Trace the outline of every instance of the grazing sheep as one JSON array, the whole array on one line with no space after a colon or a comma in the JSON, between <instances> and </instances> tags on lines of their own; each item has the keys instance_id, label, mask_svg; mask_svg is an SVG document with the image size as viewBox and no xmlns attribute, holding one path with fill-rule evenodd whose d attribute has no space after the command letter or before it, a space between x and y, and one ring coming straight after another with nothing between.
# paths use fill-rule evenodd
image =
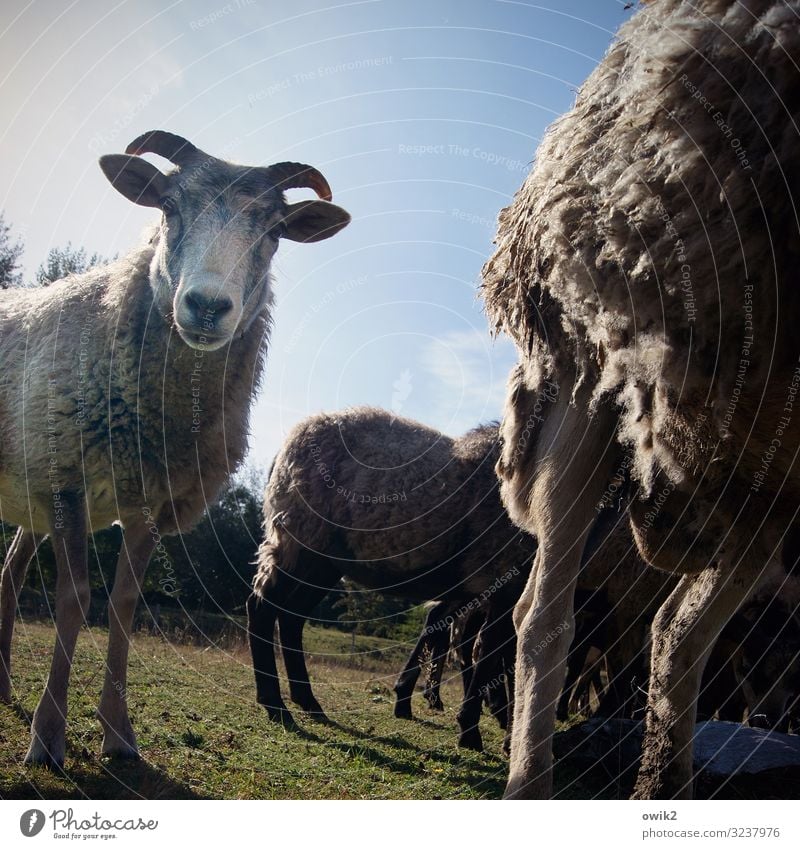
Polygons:
<instances>
[{"instance_id":1,"label":"grazing sheep","mask_svg":"<svg viewBox=\"0 0 800 849\"><path fill-rule=\"evenodd\" d=\"M798 214L800 96L800 3L795 0L654 0L637 11L580 91L574 108L554 124L540 146L534 168L499 222L496 251L483 270L487 313L516 340L521 362L511 373L499 465L504 500L515 522L538 537L535 572L515 611L518 633L517 694L507 797L548 797L552 788L552 732L570 639L557 629L573 623L572 600L582 552L596 506L617 463L625 464L635 486L630 511L637 546L648 563L682 576L653 623L652 667L643 758L634 793L638 799L692 796L692 739L700 677L716 636L780 554L783 535L795 516L800 498L800 475L794 461L800 442L795 403L800 381L800 347L794 325L800 311ZM550 633L559 633L544 652L533 651Z\"/></svg>"},{"instance_id":2,"label":"grazing sheep","mask_svg":"<svg viewBox=\"0 0 800 849\"><path fill-rule=\"evenodd\" d=\"M0 300L0 357L4 373L0 389L0 495L3 520L20 526L4 566L0 610L0 699L11 699L10 652L16 600L29 561L42 537L51 536L57 564L56 645L47 686L34 715L27 763L63 765L68 681L75 644L88 607L87 534L119 521L125 533L110 601L108 662L98 715L104 730L103 753L136 757L138 752L125 701L129 630L144 573L153 551L163 561L161 536L191 528L242 459L246 449L250 403L261 378L271 317L272 292L268 271L280 237L307 242L329 237L348 223L348 213L330 203L330 190L322 174L306 165L283 163L267 167L238 166L209 156L181 137L155 130L132 141L125 155L102 156L99 164L112 185L130 201L161 210L161 221L146 243L121 260L42 289L5 291ZM288 206L283 191L293 187L311 187L325 200L305 200ZM166 175L137 155L148 151L165 157L178 166Z\"/></svg>"},{"instance_id":3,"label":"grazing sheep","mask_svg":"<svg viewBox=\"0 0 800 849\"><path fill-rule=\"evenodd\" d=\"M401 718L412 718L410 702L424 661L429 665L422 694L432 710L440 711L444 709L440 691L441 681L448 655L460 670L465 700L470 697L474 666L479 660L483 651L498 652L497 659L503 663L489 681L493 686L485 688L482 694L486 699L489 708L503 729L507 728L509 703L506 682L499 674L507 664L513 676L515 641L512 626L508 644L485 646L486 632L482 643L477 638L487 618L487 611L484 604L467 608L460 602L437 602L430 607L420 636L394 686L396 695L395 716ZM510 622L511 613L510 609L502 614Z\"/></svg>"},{"instance_id":4,"label":"grazing sheep","mask_svg":"<svg viewBox=\"0 0 800 849\"><path fill-rule=\"evenodd\" d=\"M429 604L422 631L394 685L396 697L394 713L397 718L412 718L411 699L422 668L422 664L427 662L429 669L425 682L423 696L432 710L440 711L444 709L440 693L441 680L452 640L452 632L456 622L463 618L459 613L460 603L439 601ZM468 689L472 666L471 645L469 658L462 667L462 674L465 696Z\"/></svg>"},{"instance_id":5,"label":"grazing sheep","mask_svg":"<svg viewBox=\"0 0 800 849\"><path fill-rule=\"evenodd\" d=\"M375 408L359 408L338 413L312 416L293 428L276 460L265 494L265 539L260 548L253 593L248 602L249 632L259 703L265 706L270 718L288 724L294 722L280 695L273 640L277 618L292 700L308 712L323 714L312 692L302 649L302 627L316 603L345 576L369 589L421 602L430 599L476 607L485 602L489 611L481 632L492 632L498 619L512 609L527 576L536 543L510 523L500 501L494 467L499 452L497 426L484 426L454 440L423 425ZM460 745L479 749L482 741L470 706L460 718ZM495 659L487 657L475 665L473 685L479 688Z\"/></svg>"}]
</instances>

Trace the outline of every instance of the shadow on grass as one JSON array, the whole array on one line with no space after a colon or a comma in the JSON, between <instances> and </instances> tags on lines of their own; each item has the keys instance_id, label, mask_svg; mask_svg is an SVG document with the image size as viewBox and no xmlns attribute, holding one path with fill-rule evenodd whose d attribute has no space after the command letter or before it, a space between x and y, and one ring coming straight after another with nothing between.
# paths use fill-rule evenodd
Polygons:
<instances>
[{"instance_id":1,"label":"shadow on grass","mask_svg":"<svg viewBox=\"0 0 800 849\"><path fill-rule=\"evenodd\" d=\"M40 767L20 767L20 774L17 780L2 789L0 796L5 799L96 799L100 800L159 799L198 799L203 798L186 785L143 760L98 759L84 751L79 753L68 751L65 770L53 771Z\"/></svg>"},{"instance_id":2,"label":"shadow on grass","mask_svg":"<svg viewBox=\"0 0 800 849\"><path fill-rule=\"evenodd\" d=\"M0 798L5 799L99 799L116 800L139 799L195 799L203 798L188 786L143 760L122 759L101 757L70 744L68 738L66 763L63 769L49 769L39 766L25 766L20 762L16 776L11 776L9 781L0 784ZM6 706L26 728L30 726L32 715L19 701Z\"/></svg>"},{"instance_id":3,"label":"shadow on grass","mask_svg":"<svg viewBox=\"0 0 800 849\"><path fill-rule=\"evenodd\" d=\"M398 732L397 736L376 735L326 717L307 713L306 717L314 725L333 730L351 740L333 740L321 736L295 722L285 728L300 739L339 751L349 757L358 757L377 767L381 767L397 774L419 777L421 772L420 761L436 763L452 767L457 765L464 771L459 777L459 781L475 788L480 788L486 795L499 798L505 785L506 764L503 758L491 754L482 756L491 762L480 763L475 753L463 752L447 754L424 749L407 740ZM404 761L378 749L376 745L411 753L414 758L420 758L415 762Z\"/></svg>"}]
</instances>

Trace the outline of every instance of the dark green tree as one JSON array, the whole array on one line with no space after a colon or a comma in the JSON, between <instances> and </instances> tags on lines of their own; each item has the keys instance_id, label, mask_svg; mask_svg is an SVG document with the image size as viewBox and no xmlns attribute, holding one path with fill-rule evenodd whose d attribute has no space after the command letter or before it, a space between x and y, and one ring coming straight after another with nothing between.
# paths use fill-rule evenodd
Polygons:
<instances>
[{"instance_id":1,"label":"dark green tree","mask_svg":"<svg viewBox=\"0 0 800 849\"><path fill-rule=\"evenodd\" d=\"M241 482L235 481L225 489L217 503L210 507L201 522L190 533L163 539L164 547L169 556L174 574L174 590L169 587L169 597L164 599L165 604L178 604L184 608L215 613L242 613L251 588L257 550L261 540L261 492L257 493ZM169 566L156 558L146 588L156 594L167 586L164 573Z\"/></svg>"},{"instance_id":2,"label":"dark green tree","mask_svg":"<svg viewBox=\"0 0 800 849\"><path fill-rule=\"evenodd\" d=\"M19 262L24 249L21 240L12 238L10 225L6 223L4 214L0 211L0 289L6 289L13 286L18 286L22 284L22 274Z\"/></svg>"},{"instance_id":3,"label":"dark green tree","mask_svg":"<svg viewBox=\"0 0 800 849\"><path fill-rule=\"evenodd\" d=\"M71 274L79 274L95 266L106 264L109 260L97 253L87 254L85 247L74 248L69 241L66 246L51 248L45 260L36 271L35 279L37 285L46 286Z\"/></svg>"},{"instance_id":4,"label":"dark green tree","mask_svg":"<svg viewBox=\"0 0 800 849\"><path fill-rule=\"evenodd\" d=\"M410 604L404 599L385 596L377 591L366 589L346 578L342 583L343 594L332 606L342 612L337 617L343 630L358 634L383 637L389 637L398 626L404 622Z\"/></svg>"}]
</instances>

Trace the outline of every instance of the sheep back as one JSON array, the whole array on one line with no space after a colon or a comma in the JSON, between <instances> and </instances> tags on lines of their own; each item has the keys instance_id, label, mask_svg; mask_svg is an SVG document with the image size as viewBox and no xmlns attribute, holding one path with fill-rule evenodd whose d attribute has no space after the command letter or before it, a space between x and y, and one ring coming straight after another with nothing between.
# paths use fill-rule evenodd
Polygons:
<instances>
[{"instance_id":1,"label":"sheep back","mask_svg":"<svg viewBox=\"0 0 800 849\"><path fill-rule=\"evenodd\" d=\"M265 494L265 542L261 550L256 590L279 559L281 569L292 571L300 548L340 559L343 573L368 587L387 590L416 581L448 582L453 594L469 597L479 594L508 563L529 565L534 544L520 545L521 538L530 539L512 526L501 505L494 465L497 455L497 425L479 429L455 440L421 424L378 409L362 407L335 414L321 414L305 420L293 429L276 459ZM443 569L448 578L433 577Z\"/></svg>"},{"instance_id":2,"label":"sheep back","mask_svg":"<svg viewBox=\"0 0 800 849\"><path fill-rule=\"evenodd\" d=\"M795 285L800 249L795 201L800 187L800 161L796 155L800 120L800 3L771 0L741 3L730 0L659 0L643 7L623 28L604 59L581 88L573 109L550 127L538 151L535 165L510 206L501 212L495 252L483 270L486 308L496 327L508 331L527 358L525 379L533 386L578 364L578 380L593 380L596 400L611 394L623 407L619 437L634 450L633 473L648 491L659 469L676 484L702 469L721 482L732 470L716 455L718 444L728 442L730 458L744 450L740 471L751 476L770 440L799 362L792 317L798 314L800 287ZM776 458L774 479L779 482L800 442L797 427Z\"/></svg>"}]
</instances>

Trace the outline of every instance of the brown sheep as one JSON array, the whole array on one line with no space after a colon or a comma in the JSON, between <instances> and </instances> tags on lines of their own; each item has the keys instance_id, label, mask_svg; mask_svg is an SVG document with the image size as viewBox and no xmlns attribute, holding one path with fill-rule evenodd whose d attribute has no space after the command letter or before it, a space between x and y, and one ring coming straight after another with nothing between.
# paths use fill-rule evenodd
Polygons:
<instances>
[{"instance_id":1,"label":"brown sheep","mask_svg":"<svg viewBox=\"0 0 800 849\"><path fill-rule=\"evenodd\" d=\"M313 416L294 426L275 462L265 494L264 515L265 539L260 548L253 593L248 603L248 625L259 703L265 706L270 718L288 725L294 722L279 692L273 633L277 618L292 700L312 714L324 713L312 692L302 648L302 627L316 603L345 576L368 589L420 602L435 599L471 609L485 603L490 611L480 631L490 635L487 645L501 645L494 637L518 598L531 565L535 542L511 523L501 504L494 467L499 451L497 425L480 427L455 440L427 426L378 409L366 407ZM477 725L480 697L466 700L459 717L461 746L477 749L482 745ZM473 684L477 687L485 680L482 668L497 661L488 656L476 665Z\"/></svg>"}]
</instances>

